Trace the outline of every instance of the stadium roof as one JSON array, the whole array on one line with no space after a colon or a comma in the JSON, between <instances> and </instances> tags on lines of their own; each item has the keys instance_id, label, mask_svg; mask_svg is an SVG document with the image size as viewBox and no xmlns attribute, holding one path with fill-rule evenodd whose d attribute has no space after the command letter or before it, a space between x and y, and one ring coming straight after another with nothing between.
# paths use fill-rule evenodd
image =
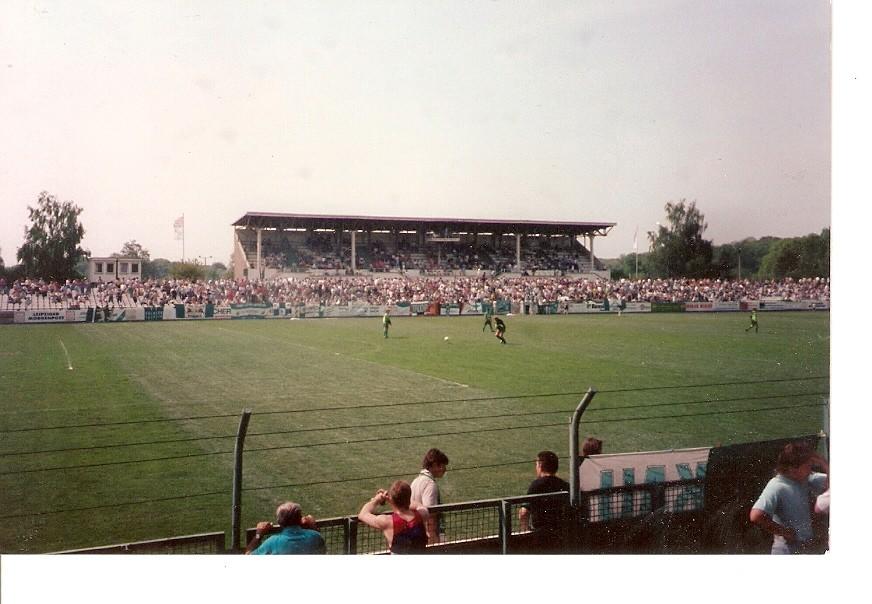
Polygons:
<instances>
[{"instance_id":1,"label":"stadium roof","mask_svg":"<svg viewBox=\"0 0 872 604\"><path fill-rule=\"evenodd\" d=\"M249 212L231 224L235 227L270 228L282 229L291 228L332 228L339 227L346 229L373 230L395 228L414 230L421 228L436 229L450 228L478 232L489 232L496 231L529 234L587 234L606 235L616 223L604 222L531 221L523 220L470 219L454 218L392 217L295 214L259 212Z\"/></svg>"}]
</instances>

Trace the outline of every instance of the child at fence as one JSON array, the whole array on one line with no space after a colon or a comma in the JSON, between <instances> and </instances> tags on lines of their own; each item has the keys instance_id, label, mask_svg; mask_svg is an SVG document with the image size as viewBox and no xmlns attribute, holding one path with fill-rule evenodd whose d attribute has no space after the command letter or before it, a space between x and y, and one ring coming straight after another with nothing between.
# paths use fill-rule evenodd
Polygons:
<instances>
[{"instance_id":1,"label":"child at fence","mask_svg":"<svg viewBox=\"0 0 872 604\"><path fill-rule=\"evenodd\" d=\"M411 487L407 482L398 480L393 483L388 491L381 489L368 501L362 507L358 515L358 519L369 526L382 531L392 554L409 554L424 553L427 543L426 523L429 517L427 509L411 503ZM375 510L386 502L392 509L392 514L376 514Z\"/></svg>"}]
</instances>

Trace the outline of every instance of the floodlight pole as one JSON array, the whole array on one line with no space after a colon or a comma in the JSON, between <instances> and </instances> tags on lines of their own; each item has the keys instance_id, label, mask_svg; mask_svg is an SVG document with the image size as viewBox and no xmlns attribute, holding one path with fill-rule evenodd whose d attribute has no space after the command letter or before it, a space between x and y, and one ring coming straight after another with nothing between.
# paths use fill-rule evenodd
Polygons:
<instances>
[{"instance_id":1,"label":"floodlight pole","mask_svg":"<svg viewBox=\"0 0 872 604\"><path fill-rule=\"evenodd\" d=\"M594 388L590 387L576 409L572 417L570 429L570 505L574 508L580 507L579 445L578 440L580 420L584 412L597 392Z\"/></svg>"},{"instance_id":2,"label":"floodlight pole","mask_svg":"<svg viewBox=\"0 0 872 604\"><path fill-rule=\"evenodd\" d=\"M252 413L250 409L243 409L238 429L234 453L235 456L232 499L231 551L238 551L241 547L241 500L242 480L243 476L242 469L242 458L247 427Z\"/></svg>"}]
</instances>

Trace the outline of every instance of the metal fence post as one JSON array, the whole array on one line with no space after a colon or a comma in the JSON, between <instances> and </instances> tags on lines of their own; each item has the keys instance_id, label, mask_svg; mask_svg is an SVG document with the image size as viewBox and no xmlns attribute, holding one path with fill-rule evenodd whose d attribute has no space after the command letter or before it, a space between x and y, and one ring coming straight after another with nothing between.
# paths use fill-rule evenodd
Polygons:
<instances>
[{"instance_id":1,"label":"metal fence post","mask_svg":"<svg viewBox=\"0 0 872 604\"><path fill-rule=\"evenodd\" d=\"M243 458L244 442L251 414L251 410L247 409L243 409L238 429L235 446L234 455L235 455L232 500L231 550L234 551L241 549L241 542L240 538L241 530L241 497L243 470L242 466Z\"/></svg>"},{"instance_id":2,"label":"metal fence post","mask_svg":"<svg viewBox=\"0 0 872 604\"><path fill-rule=\"evenodd\" d=\"M356 517L349 517L346 519L345 530L345 555L355 555L357 551L358 521Z\"/></svg>"},{"instance_id":3,"label":"metal fence post","mask_svg":"<svg viewBox=\"0 0 872 604\"><path fill-rule=\"evenodd\" d=\"M570 438L570 504L573 508L578 508L580 504L579 453L578 436L581 417L597 391L590 387L576 409L572 417L569 436Z\"/></svg>"},{"instance_id":4,"label":"metal fence post","mask_svg":"<svg viewBox=\"0 0 872 604\"><path fill-rule=\"evenodd\" d=\"M503 556L509 553L509 543L512 533L511 502L504 500L500 501L500 513L499 517L500 531L500 552Z\"/></svg>"}]
</instances>

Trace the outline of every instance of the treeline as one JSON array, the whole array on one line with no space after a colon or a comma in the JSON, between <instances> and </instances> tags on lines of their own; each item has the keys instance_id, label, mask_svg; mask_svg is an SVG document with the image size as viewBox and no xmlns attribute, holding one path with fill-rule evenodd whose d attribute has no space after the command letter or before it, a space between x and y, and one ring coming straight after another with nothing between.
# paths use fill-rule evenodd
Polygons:
<instances>
[{"instance_id":1,"label":"treeline","mask_svg":"<svg viewBox=\"0 0 872 604\"><path fill-rule=\"evenodd\" d=\"M672 278L676 277L762 280L767 279L830 277L830 228L825 228L818 234L789 238L765 237L759 239L751 238L716 246L702 236L707 226L704 217L692 202L666 203L667 222L648 234L650 246L648 252L626 254L607 262L613 279L629 278Z\"/></svg>"},{"instance_id":2,"label":"treeline","mask_svg":"<svg viewBox=\"0 0 872 604\"><path fill-rule=\"evenodd\" d=\"M751 238L712 247L712 263L702 276L723 279L750 279L754 280L815 277L830 277L829 251L830 245L830 229L823 229L821 233L792 238L763 237L759 239ZM636 256L630 253L613 260L605 260L613 279L636 278ZM652 264L650 253L638 253L638 274L640 278L650 278L666 277L665 272Z\"/></svg>"}]
</instances>

